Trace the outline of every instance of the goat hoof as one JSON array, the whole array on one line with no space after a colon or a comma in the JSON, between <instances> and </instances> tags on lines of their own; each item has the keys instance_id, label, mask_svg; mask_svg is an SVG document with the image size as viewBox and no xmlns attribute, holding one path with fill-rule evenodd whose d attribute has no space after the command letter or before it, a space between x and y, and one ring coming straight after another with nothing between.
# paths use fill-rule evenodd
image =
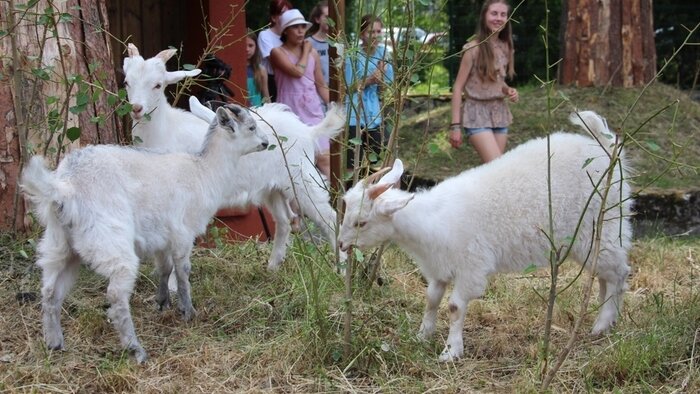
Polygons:
<instances>
[{"instance_id":1,"label":"goat hoof","mask_svg":"<svg viewBox=\"0 0 700 394\"><path fill-rule=\"evenodd\" d=\"M47 343L46 345L48 350L53 351L58 351L63 350L64 346L63 343L53 344L51 344Z\"/></svg>"},{"instance_id":2,"label":"goat hoof","mask_svg":"<svg viewBox=\"0 0 700 394\"><path fill-rule=\"evenodd\" d=\"M182 316L184 321L191 321L196 315L197 314L195 309L193 308L189 308L185 310L181 310Z\"/></svg>"},{"instance_id":3,"label":"goat hoof","mask_svg":"<svg viewBox=\"0 0 700 394\"><path fill-rule=\"evenodd\" d=\"M136 347L138 348L134 348L130 349L130 352L134 358L137 364L142 364L147 361L148 357L148 356L145 350L141 347Z\"/></svg>"},{"instance_id":4,"label":"goat hoof","mask_svg":"<svg viewBox=\"0 0 700 394\"><path fill-rule=\"evenodd\" d=\"M443 363L448 362L454 362L459 360L462 356L463 351L461 351L453 350L451 346L447 345L445 348L441 353L439 357L439 362Z\"/></svg>"}]
</instances>

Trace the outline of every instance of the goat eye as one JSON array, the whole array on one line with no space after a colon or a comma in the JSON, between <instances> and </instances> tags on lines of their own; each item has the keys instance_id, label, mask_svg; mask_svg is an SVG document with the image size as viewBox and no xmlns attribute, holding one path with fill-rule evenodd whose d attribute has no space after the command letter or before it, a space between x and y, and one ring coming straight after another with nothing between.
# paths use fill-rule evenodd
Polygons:
<instances>
[{"instance_id":1,"label":"goat eye","mask_svg":"<svg viewBox=\"0 0 700 394\"><path fill-rule=\"evenodd\" d=\"M355 227L360 228L362 228L366 226L367 222L365 221L358 221L357 223L356 221Z\"/></svg>"},{"instance_id":2,"label":"goat eye","mask_svg":"<svg viewBox=\"0 0 700 394\"><path fill-rule=\"evenodd\" d=\"M163 86L159 83L155 85L154 89L159 89Z\"/></svg>"}]
</instances>

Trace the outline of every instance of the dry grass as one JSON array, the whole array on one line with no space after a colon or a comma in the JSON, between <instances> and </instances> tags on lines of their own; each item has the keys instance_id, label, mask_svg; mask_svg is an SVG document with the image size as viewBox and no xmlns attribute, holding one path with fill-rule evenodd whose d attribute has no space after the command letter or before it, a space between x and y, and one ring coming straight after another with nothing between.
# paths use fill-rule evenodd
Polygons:
<instances>
[{"instance_id":1,"label":"dry grass","mask_svg":"<svg viewBox=\"0 0 700 394\"><path fill-rule=\"evenodd\" d=\"M540 352L545 306L538 294L547 293L547 272L495 276L486 296L472 303L465 325L466 358L456 364L439 364L436 359L447 334L447 311L442 306L435 340L424 344L413 338L422 316L424 283L413 264L398 250L388 248L381 271L382 286L367 287L358 275L354 302L352 356L346 360L342 355L343 282L308 244L297 242L282 270L274 276L263 269L269 246L252 242L212 249L196 249L191 279L198 316L192 323L183 323L175 311L157 312L150 264L145 264L131 303L137 331L151 358L147 364L138 367L119 351L118 339L105 317L105 281L84 269L77 285L64 304L63 321L67 350L49 353L42 344L39 300L25 294L39 296L39 272L19 250L31 250L31 245L5 237L0 274L0 345L0 392L140 392L144 393L183 392L537 392L539 382ZM700 240L653 239L636 241L631 258L633 269L625 312L614 334L600 338L583 337L553 383L553 392L602 391L647 392L700 391L700 337L700 280ZM554 325L554 349L559 349L566 340L581 298L581 285L575 284L557 302ZM572 280L577 270L572 266L565 269L562 278ZM595 311L592 307L584 327L589 330ZM23 303L17 296L25 293Z\"/></svg>"},{"instance_id":2,"label":"dry grass","mask_svg":"<svg viewBox=\"0 0 700 394\"><path fill-rule=\"evenodd\" d=\"M353 334L349 357L343 355L343 315L346 309L343 280L330 269L326 253L319 253L311 244L296 240L281 271L271 275L264 268L270 245L248 242L215 249L196 248L191 279L197 319L185 324L175 311L157 312L151 264L144 264L131 303L137 332L151 359L140 367L120 352L118 338L106 318L105 281L84 268L77 284L63 305L64 351L48 352L42 343L40 305L40 272L33 264L33 237L18 239L4 233L0 249L0 379L0 392L100 393L105 392L362 392L539 392L541 349L546 307L540 295L548 292L547 271L496 276L484 297L471 303L465 325L465 359L451 365L436 362L448 333L446 307L441 307L435 339L424 344L415 338L424 306L424 283L414 264L395 248L386 249L381 270L382 286L367 286L360 274L354 279ZM582 337L550 387L553 392L700 392L700 238L683 240L664 238L636 240L630 259L633 270L623 316L614 333L600 338ZM421 141L442 142L439 132L449 120L443 107L405 121L412 133L404 132L400 147L402 158L421 163L415 173L439 179L467 168L475 157L470 147L445 153L420 154ZM616 127L632 128L678 93L660 85L654 92L656 99L644 99L627 124L621 125L622 114L636 97L634 90L562 89L579 107L599 110ZM670 158L678 145L687 145L679 160L697 166L698 148L690 136L697 134L700 123L698 105L680 97L677 115L666 113L641 131L644 140L657 141L663 155ZM520 105L513 107L516 119L511 145L546 131L546 104L539 88L522 89ZM581 282L575 284L558 299L555 309L552 349L556 352L565 344L583 293ZM659 187L685 187L700 184L696 170L676 168L664 175L665 163L659 160L648 160L638 165L646 180L660 174ZM554 126L559 128L570 109L565 105L555 112ZM577 268L567 265L561 275L565 282L573 279ZM583 327L589 330L596 311L592 304Z\"/></svg>"}]
</instances>

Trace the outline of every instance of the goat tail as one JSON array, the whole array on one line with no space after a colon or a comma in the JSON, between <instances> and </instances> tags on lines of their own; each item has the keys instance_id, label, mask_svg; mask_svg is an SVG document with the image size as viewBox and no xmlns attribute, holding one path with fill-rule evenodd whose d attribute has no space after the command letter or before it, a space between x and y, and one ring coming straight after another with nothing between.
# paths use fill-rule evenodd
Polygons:
<instances>
[{"instance_id":1,"label":"goat tail","mask_svg":"<svg viewBox=\"0 0 700 394\"><path fill-rule=\"evenodd\" d=\"M340 134L344 128L346 119L344 108L336 103L329 103L327 112L322 122L312 128L312 136L314 140L320 138L333 138Z\"/></svg>"},{"instance_id":2,"label":"goat tail","mask_svg":"<svg viewBox=\"0 0 700 394\"><path fill-rule=\"evenodd\" d=\"M607 120L593 111L582 111L573 113L570 115L569 119L572 124L579 126L591 134L606 152L611 155L615 145L621 143L620 139L616 137L616 133L608 128Z\"/></svg>"},{"instance_id":3,"label":"goat tail","mask_svg":"<svg viewBox=\"0 0 700 394\"><path fill-rule=\"evenodd\" d=\"M59 197L59 182L46 165L44 157L37 155L32 157L21 173L19 185L26 197L31 203L36 214L41 223L46 226L51 215L55 215L54 207Z\"/></svg>"}]
</instances>

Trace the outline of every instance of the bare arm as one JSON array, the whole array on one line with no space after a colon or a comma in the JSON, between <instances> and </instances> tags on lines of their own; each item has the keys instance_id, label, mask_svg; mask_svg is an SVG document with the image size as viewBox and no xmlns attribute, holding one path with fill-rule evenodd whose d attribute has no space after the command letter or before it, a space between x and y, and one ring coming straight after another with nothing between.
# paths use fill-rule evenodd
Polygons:
<instances>
[{"instance_id":1,"label":"bare arm","mask_svg":"<svg viewBox=\"0 0 700 394\"><path fill-rule=\"evenodd\" d=\"M302 53L301 57L297 63L292 63L284 53L284 49L280 47L273 48L270 54L270 62L274 68L294 78L301 78L304 74L309 55L312 48L309 42L305 41L302 48Z\"/></svg>"},{"instance_id":2,"label":"bare arm","mask_svg":"<svg viewBox=\"0 0 700 394\"><path fill-rule=\"evenodd\" d=\"M470 52L474 49L467 49L463 54L457 76L456 76L452 91L451 104L451 122L449 136L450 143L455 148L459 148L462 144L462 97L467 80L472 67L472 57Z\"/></svg>"},{"instance_id":3,"label":"bare arm","mask_svg":"<svg viewBox=\"0 0 700 394\"><path fill-rule=\"evenodd\" d=\"M319 95L325 104L329 104L329 89L325 82L323 75L322 67L320 57L317 51L314 49L312 52L312 56L314 56L315 62L314 76L316 88Z\"/></svg>"},{"instance_id":4,"label":"bare arm","mask_svg":"<svg viewBox=\"0 0 700 394\"><path fill-rule=\"evenodd\" d=\"M268 86L268 76L266 71L262 73L262 81L261 94L263 99L263 103L269 103L270 101L270 96Z\"/></svg>"}]
</instances>

